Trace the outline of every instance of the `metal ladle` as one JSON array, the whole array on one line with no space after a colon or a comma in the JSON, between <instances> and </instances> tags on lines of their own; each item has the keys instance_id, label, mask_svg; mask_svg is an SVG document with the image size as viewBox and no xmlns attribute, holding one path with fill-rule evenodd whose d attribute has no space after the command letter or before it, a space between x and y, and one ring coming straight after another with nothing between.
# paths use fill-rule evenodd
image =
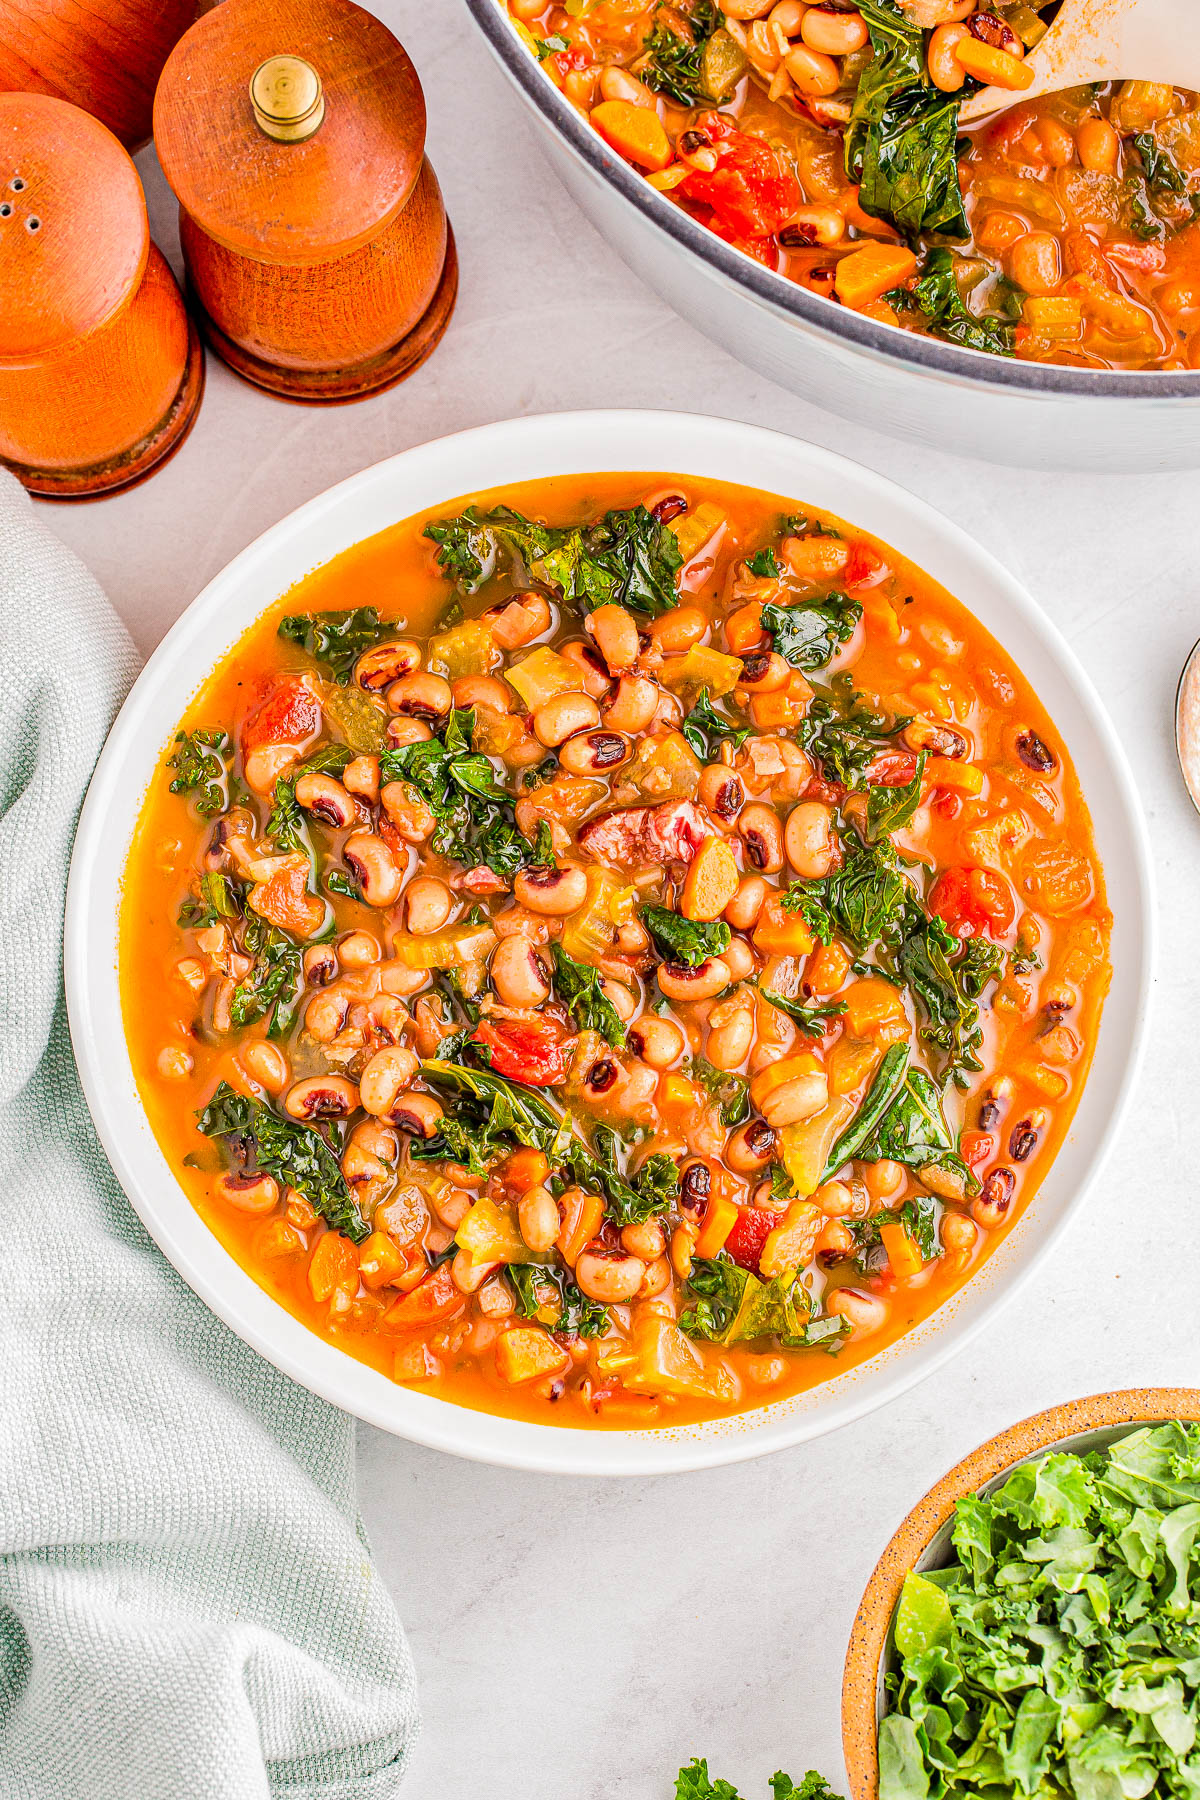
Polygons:
<instances>
[{"instance_id":1,"label":"metal ladle","mask_svg":"<svg viewBox=\"0 0 1200 1800\"><path fill-rule=\"evenodd\" d=\"M959 117L968 124L1027 99L1089 83L1134 79L1200 90L1200 0L1063 0L1059 12L1042 39L1024 59L1024 66L1034 72L1033 84L1019 91L989 86L963 103Z\"/></svg>"}]
</instances>

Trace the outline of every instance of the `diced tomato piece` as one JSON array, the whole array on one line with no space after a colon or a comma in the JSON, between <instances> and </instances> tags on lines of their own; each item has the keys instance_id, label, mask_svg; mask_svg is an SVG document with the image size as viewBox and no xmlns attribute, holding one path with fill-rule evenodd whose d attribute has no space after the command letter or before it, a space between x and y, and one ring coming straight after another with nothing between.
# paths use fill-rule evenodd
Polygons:
<instances>
[{"instance_id":1,"label":"diced tomato piece","mask_svg":"<svg viewBox=\"0 0 1200 1800\"><path fill-rule=\"evenodd\" d=\"M848 588L865 588L875 586L889 574L888 566L876 549L864 540L856 540L851 544L849 558L843 571L843 580Z\"/></svg>"},{"instance_id":2,"label":"diced tomato piece","mask_svg":"<svg viewBox=\"0 0 1200 1800\"><path fill-rule=\"evenodd\" d=\"M458 1289L453 1280L449 1263L443 1263L412 1291L401 1296L388 1310L381 1322L385 1329L396 1331L414 1330L451 1318L467 1304L467 1296Z\"/></svg>"},{"instance_id":3,"label":"diced tomato piece","mask_svg":"<svg viewBox=\"0 0 1200 1800\"><path fill-rule=\"evenodd\" d=\"M828 781L818 776L809 781L804 790L804 799L817 800L829 805L840 807L845 799L847 790L841 783Z\"/></svg>"},{"instance_id":4,"label":"diced tomato piece","mask_svg":"<svg viewBox=\"0 0 1200 1800\"><path fill-rule=\"evenodd\" d=\"M960 1152L963 1159L972 1169L989 1160L995 1152L996 1140L993 1134L976 1130L966 1130L960 1136Z\"/></svg>"},{"instance_id":5,"label":"diced tomato piece","mask_svg":"<svg viewBox=\"0 0 1200 1800\"><path fill-rule=\"evenodd\" d=\"M939 817L950 819L957 818L962 809L962 798L960 794L948 789L937 790L934 799L930 802L931 810L937 813Z\"/></svg>"},{"instance_id":6,"label":"diced tomato piece","mask_svg":"<svg viewBox=\"0 0 1200 1800\"><path fill-rule=\"evenodd\" d=\"M271 686L259 703L247 716L242 725L242 744L245 751L267 745L304 744L319 732L321 725L321 710L317 698L302 677L288 677Z\"/></svg>"},{"instance_id":7,"label":"diced tomato piece","mask_svg":"<svg viewBox=\"0 0 1200 1800\"><path fill-rule=\"evenodd\" d=\"M1008 108L988 130L985 137L986 151L989 156L1014 157L1018 160L1024 160L1024 151L1017 155L1020 141L1035 122L1036 112L1030 104L1024 104Z\"/></svg>"},{"instance_id":8,"label":"diced tomato piece","mask_svg":"<svg viewBox=\"0 0 1200 1800\"><path fill-rule=\"evenodd\" d=\"M1011 929L1015 916L1015 904L1011 889L1004 877L993 871L976 867L959 867L946 870L938 879L929 898L929 910L944 921L959 937L966 938L986 934L999 938Z\"/></svg>"},{"instance_id":9,"label":"diced tomato piece","mask_svg":"<svg viewBox=\"0 0 1200 1800\"><path fill-rule=\"evenodd\" d=\"M705 131L719 160L712 172L693 170L680 185L678 190L693 202L710 207L724 230L750 240L769 238L787 223L804 198L793 174L784 167L774 149L761 137L727 128L723 121L719 132L712 123L720 116L709 113L698 122L698 128Z\"/></svg>"},{"instance_id":10,"label":"diced tomato piece","mask_svg":"<svg viewBox=\"0 0 1200 1800\"><path fill-rule=\"evenodd\" d=\"M481 1020L472 1033L472 1040L487 1048L491 1055L491 1066L497 1074L529 1085L548 1086L563 1081L566 1070L567 1056L564 1041L558 1026L551 1021L538 1019L528 1021L502 1020L495 1024Z\"/></svg>"},{"instance_id":11,"label":"diced tomato piece","mask_svg":"<svg viewBox=\"0 0 1200 1800\"><path fill-rule=\"evenodd\" d=\"M551 60L560 77L565 78L567 74L574 70L581 70L590 66L591 59L588 50L579 44L565 50L553 52Z\"/></svg>"},{"instance_id":12,"label":"diced tomato piece","mask_svg":"<svg viewBox=\"0 0 1200 1800\"><path fill-rule=\"evenodd\" d=\"M866 778L869 784L885 786L905 786L915 778L918 761L917 754L910 752L892 751L883 752L876 756L866 771Z\"/></svg>"},{"instance_id":13,"label":"diced tomato piece","mask_svg":"<svg viewBox=\"0 0 1200 1800\"><path fill-rule=\"evenodd\" d=\"M780 1215L767 1209L745 1206L739 1208L739 1216L723 1246L735 1263L753 1273L758 1274L763 1247L770 1232L780 1221Z\"/></svg>"}]
</instances>

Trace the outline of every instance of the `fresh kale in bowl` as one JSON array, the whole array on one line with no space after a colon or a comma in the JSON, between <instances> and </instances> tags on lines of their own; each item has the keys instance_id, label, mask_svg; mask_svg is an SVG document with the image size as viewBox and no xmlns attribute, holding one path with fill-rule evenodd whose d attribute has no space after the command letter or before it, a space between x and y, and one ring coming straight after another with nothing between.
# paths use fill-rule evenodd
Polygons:
<instances>
[{"instance_id":1,"label":"fresh kale in bowl","mask_svg":"<svg viewBox=\"0 0 1200 1800\"><path fill-rule=\"evenodd\" d=\"M1081 1457L1054 1451L1015 1469L996 1490L958 1501L949 1566L907 1576L892 1631L898 1672L889 1678L889 1709L879 1730L879 1800L1138 1800L1147 1795L1193 1800L1200 1796L1197 1698L1200 1674L1200 1426L1178 1422L1135 1430L1104 1450Z\"/></svg>"}]
</instances>

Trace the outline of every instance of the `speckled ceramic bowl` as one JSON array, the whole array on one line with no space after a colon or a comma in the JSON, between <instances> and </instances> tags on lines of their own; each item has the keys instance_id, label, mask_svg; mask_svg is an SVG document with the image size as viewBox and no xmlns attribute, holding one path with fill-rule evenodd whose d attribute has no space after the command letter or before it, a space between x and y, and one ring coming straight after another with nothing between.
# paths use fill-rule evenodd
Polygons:
<instances>
[{"instance_id":1,"label":"speckled ceramic bowl","mask_svg":"<svg viewBox=\"0 0 1200 1800\"><path fill-rule=\"evenodd\" d=\"M1059 1405L1013 1426L981 1445L940 1480L908 1515L887 1546L870 1579L857 1612L845 1663L842 1702L843 1745L851 1800L876 1800L878 1789L877 1730L884 1708L884 1681L890 1667L890 1633L904 1578L910 1571L939 1567L949 1560L951 1526L956 1502L967 1494L994 1487L1018 1465L1054 1449L1080 1454L1103 1448L1141 1426L1177 1419L1200 1421L1200 1388L1151 1388L1098 1395Z\"/></svg>"}]
</instances>

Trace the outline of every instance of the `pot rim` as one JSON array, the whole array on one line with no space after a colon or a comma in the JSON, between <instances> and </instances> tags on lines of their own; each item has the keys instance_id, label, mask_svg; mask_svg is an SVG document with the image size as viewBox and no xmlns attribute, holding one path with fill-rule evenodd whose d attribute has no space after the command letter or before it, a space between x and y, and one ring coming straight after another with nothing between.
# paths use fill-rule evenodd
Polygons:
<instances>
[{"instance_id":1,"label":"pot rim","mask_svg":"<svg viewBox=\"0 0 1200 1800\"><path fill-rule=\"evenodd\" d=\"M842 1694L842 1734L850 1800L878 1800L877 1706L880 1672L904 1578L917 1564L954 1511L957 1500L990 1484L1020 1464L1085 1433L1110 1430L1122 1437L1144 1425L1183 1419L1200 1422L1200 1388L1152 1387L1098 1394L1053 1406L999 1432L954 1466L911 1510L890 1539L868 1581L854 1618L844 1666Z\"/></svg>"},{"instance_id":2,"label":"pot rim","mask_svg":"<svg viewBox=\"0 0 1200 1800\"><path fill-rule=\"evenodd\" d=\"M1200 370L1108 371L1012 360L880 324L802 288L729 245L666 198L614 152L543 73L519 37L501 0L464 0L468 10L511 80L589 172L612 188L689 255L693 255L758 304L789 317L875 360L907 368L912 374L1025 397L1160 401L1167 399L1200 400Z\"/></svg>"}]
</instances>

